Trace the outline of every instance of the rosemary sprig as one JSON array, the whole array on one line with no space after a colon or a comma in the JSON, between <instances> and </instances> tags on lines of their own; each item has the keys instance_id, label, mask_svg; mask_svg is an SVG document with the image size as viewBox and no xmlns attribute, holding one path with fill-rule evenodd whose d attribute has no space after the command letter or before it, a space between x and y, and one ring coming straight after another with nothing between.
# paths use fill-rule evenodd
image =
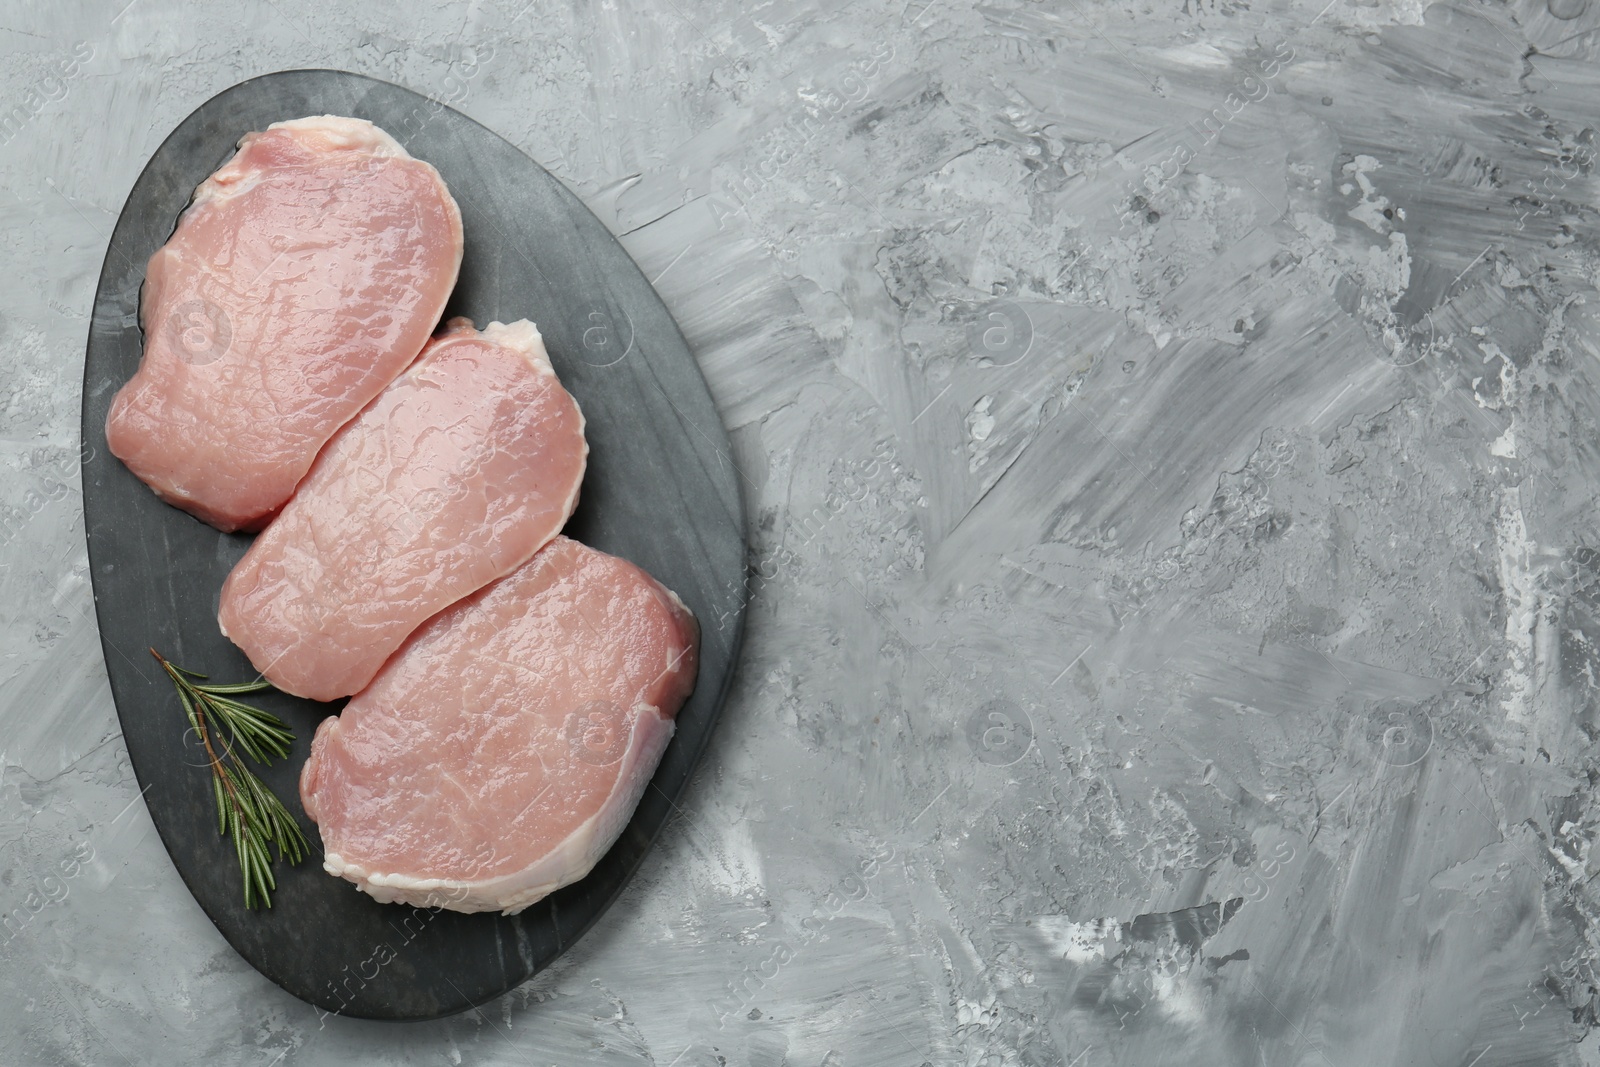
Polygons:
<instances>
[{"instance_id":1,"label":"rosemary sprig","mask_svg":"<svg viewBox=\"0 0 1600 1067\"><path fill-rule=\"evenodd\" d=\"M270 689L270 683L262 681L222 685L206 683L206 676L172 664L152 648L151 652L173 682L192 728L201 740L209 760L220 835L232 837L242 873L245 907L271 906L271 891L277 888L268 844L277 845L279 858L296 865L304 858L309 844L296 821L276 795L240 760L239 750L263 765L287 755L294 736L278 717L234 699L238 695Z\"/></svg>"}]
</instances>

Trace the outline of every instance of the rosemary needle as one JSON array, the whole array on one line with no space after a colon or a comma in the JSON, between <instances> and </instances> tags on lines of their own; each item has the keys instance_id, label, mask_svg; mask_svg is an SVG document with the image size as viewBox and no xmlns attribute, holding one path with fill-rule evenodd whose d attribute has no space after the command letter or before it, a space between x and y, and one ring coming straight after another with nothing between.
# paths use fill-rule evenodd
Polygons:
<instances>
[{"instance_id":1,"label":"rosemary needle","mask_svg":"<svg viewBox=\"0 0 1600 1067\"><path fill-rule=\"evenodd\" d=\"M287 755L294 736L278 717L239 701L234 697L272 688L266 681L229 684L208 684L206 676L172 664L152 647L150 651L173 682L191 727L202 741L210 766L220 835L232 837L242 876L245 907L271 906L271 891L276 888L269 845L277 845L278 857L293 865L301 862L309 845L297 822L276 795L242 762L240 751L263 765Z\"/></svg>"}]
</instances>

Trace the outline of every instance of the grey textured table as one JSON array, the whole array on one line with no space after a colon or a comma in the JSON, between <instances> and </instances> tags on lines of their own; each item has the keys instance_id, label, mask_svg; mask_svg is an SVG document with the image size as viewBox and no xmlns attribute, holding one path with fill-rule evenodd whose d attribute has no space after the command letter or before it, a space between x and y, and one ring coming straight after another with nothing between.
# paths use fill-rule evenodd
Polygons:
<instances>
[{"instance_id":1,"label":"grey textured table","mask_svg":"<svg viewBox=\"0 0 1600 1067\"><path fill-rule=\"evenodd\" d=\"M1600 664L1600 536L1594 532L1600 374L1593 124L1600 106L1595 0L1094 4L690 5L674 0L552 6L497 0L408 8L269 0L241 5L14 2L0 26L0 176L8 285L0 302L0 1064L875 1064L1595 1065L1597 683ZM553 968L479 1012L408 1027L320 1017L244 965L186 894L153 832L116 732L86 584L76 425L87 311L112 221L152 149L183 116L221 88L268 70L321 64L430 92L501 132L567 182L622 238L686 331L733 436L756 564L744 662L707 761L640 875L595 931Z\"/></svg>"}]
</instances>

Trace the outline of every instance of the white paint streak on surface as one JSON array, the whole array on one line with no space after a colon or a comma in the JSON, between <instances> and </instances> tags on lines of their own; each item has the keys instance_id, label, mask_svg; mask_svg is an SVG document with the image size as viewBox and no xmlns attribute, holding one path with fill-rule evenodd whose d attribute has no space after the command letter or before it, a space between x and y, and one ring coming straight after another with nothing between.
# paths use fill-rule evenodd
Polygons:
<instances>
[{"instance_id":1,"label":"white paint streak on surface","mask_svg":"<svg viewBox=\"0 0 1600 1067\"><path fill-rule=\"evenodd\" d=\"M1538 578L1534 568L1535 547L1529 536L1518 487L1509 487L1502 491L1496 529L1498 548L1498 574L1505 604L1504 636L1508 660L1503 676L1501 707L1508 721L1525 724L1532 716L1534 652L1534 630L1539 608Z\"/></svg>"}]
</instances>

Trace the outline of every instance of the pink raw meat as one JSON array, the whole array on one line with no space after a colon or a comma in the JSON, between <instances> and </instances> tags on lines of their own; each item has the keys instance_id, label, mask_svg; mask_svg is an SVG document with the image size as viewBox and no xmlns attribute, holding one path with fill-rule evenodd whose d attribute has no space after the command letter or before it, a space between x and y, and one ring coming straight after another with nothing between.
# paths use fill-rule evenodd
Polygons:
<instances>
[{"instance_id":1,"label":"pink raw meat","mask_svg":"<svg viewBox=\"0 0 1600 1067\"><path fill-rule=\"evenodd\" d=\"M146 347L138 371L114 398L105 427L109 449L162 498L223 530L258 529L287 500L325 443L415 359L435 326L456 281L464 248L458 208L434 167L412 157L389 135L365 120L323 116L278 123L241 139L237 154L198 188L170 240L149 259L140 308Z\"/></svg>"},{"instance_id":2,"label":"pink raw meat","mask_svg":"<svg viewBox=\"0 0 1600 1067\"><path fill-rule=\"evenodd\" d=\"M300 780L304 808L321 829L327 872L346 878L378 900L462 911L517 911L584 876L613 843L636 806L674 730L674 716L695 685L699 628L683 602L636 566L559 536L527 565L430 620L339 715L321 723Z\"/></svg>"},{"instance_id":3,"label":"pink raw meat","mask_svg":"<svg viewBox=\"0 0 1600 1067\"><path fill-rule=\"evenodd\" d=\"M411 632L435 613L522 565L557 534L575 507L588 453L581 411L557 379L533 323L490 324L480 335L466 319L455 319L414 364L329 443L294 496L228 576L221 594L219 624L271 683L287 692L322 701L361 691Z\"/></svg>"}]
</instances>

